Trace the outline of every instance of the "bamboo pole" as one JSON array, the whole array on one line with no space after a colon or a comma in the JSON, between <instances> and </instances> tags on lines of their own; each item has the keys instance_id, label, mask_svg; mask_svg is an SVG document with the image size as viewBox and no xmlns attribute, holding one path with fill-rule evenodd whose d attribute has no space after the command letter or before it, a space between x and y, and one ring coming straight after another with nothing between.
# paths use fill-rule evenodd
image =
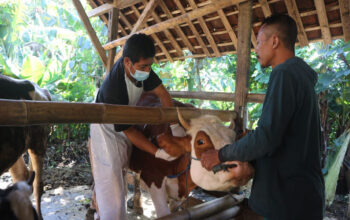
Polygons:
<instances>
[{"instance_id":1,"label":"bamboo pole","mask_svg":"<svg viewBox=\"0 0 350 220\"><path fill-rule=\"evenodd\" d=\"M204 100L228 101L232 102L232 100L234 100L235 95L234 93L214 92L198 92L178 91L169 91L170 95L174 98L188 98ZM254 103L262 103L264 102L265 94L251 93L247 95L247 102Z\"/></svg>"},{"instance_id":2,"label":"bamboo pole","mask_svg":"<svg viewBox=\"0 0 350 220\"><path fill-rule=\"evenodd\" d=\"M80 103L58 102L29 101L27 100L14 100L0 99L0 125L29 125L55 123L107 123L130 124L158 124L174 122L178 122L176 108L148 107L129 106L121 105L116 105L97 103ZM179 108L185 119L190 119L205 114L217 115L222 121L229 121L236 118L236 113L232 111L225 111L198 109L185 108Z\"/></svg>"},{"instance_id":3,"label":"bamboo pole","mask_svg":"<svg viewBox=\"0 0 350 220\"><path fill-rule=\"evenodd\" d=\"M203 219L217 214L233 207L242 201L244 197L240 196L227 195L223 197L209 201L182 211L173 213L169 215L159 218L157 219L160 220L184 220Z\"/></svg>"}]
</instances>

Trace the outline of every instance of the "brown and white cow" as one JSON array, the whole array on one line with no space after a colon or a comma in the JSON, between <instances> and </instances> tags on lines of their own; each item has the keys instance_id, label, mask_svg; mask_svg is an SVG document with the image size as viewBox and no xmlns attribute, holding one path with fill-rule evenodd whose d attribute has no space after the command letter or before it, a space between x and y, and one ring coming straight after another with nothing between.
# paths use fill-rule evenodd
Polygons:
<instances>
[{"instance_id":1,"label":"brown and white cow","mask_svg":"<svg viewBox=\"0 0 350 220\"><path fill-rule=\"evenodd\" d=\"M206 150L221 147L228 143L232 143L235 139L235 132L230 128L225 127L219 119L214 116L203 116L197 119L192 119L190 126L187 131L188 136L182 137L173 137L168 124L139 126L139 129L155 144L166 149L170 154L179 158L170 162L156 158L154 156L135 147L134 146L130 160L129 168L138 173L148 189L155 207L158 218L170 214L171 209L168 205L169 200L175 203L173 205L181 203L197 185L208 190L217 190L226 191L234 187L246 184L252 175L252 169L248 163L233 162L238 165L227 172L221 171L215 174L202 168L199 161L194 160L193 158L200 158L201 153ZM149 94L144 94L137 105L142 106L161 106L160 101L156 96ZM175 106L184 107L184 104L175 101ZM203 181L208 181L208 184L203 184Z\"/></svg>"},{"instance_id":2,"label":"brown and white cow","mask_svg":"<svg viewBox=\"0 0 350 220\"><path fill-rule=\"evenodd\" d=\"M211 149L218 149L225 145L233 142L236 137L236 132L231 128L226 127L216 116L205 115L191 120L190 124L184 121L180 115L181 122L187 130L187 136L183 137L175 137L170 134L168 125L145 125L142 129L143 133L159 146L165 148L171 154L179 157L177 160L170 162L155 158L151 155L134 147L130 163L130 168L135 171L140 173L141 178L146 184L151 195L158 217L171 213L166 200L169 199L180 202L184 200L192 189L197 185L207 190L223 191L227 191L235 187L241 186L246 184L253 174L253 170L250 164L236 161L229 164L236 164L235 168L228 169L228 172L220 171L215 174L206 170L196 158L200 158L202 152ZM150 96L146 96L141 99L140 105L146 106L159 106L160 102L154 97ZM183 106L183 104L175 101L175 106Z\"/></svg>"},{"instance_id":3,"label":"brown and white cow","mask_svg":"<svg viewBox=\"0 0 350 220\"><path fill-rule=\"evenodd\" d=\"M204 115L193 119L189 122L186 122L179 112L179 119L181 123L185 128L188 135L182 138L172 136L168 134L164 134L158 137L158 145L163 148L172 155L179 155L190 151L192 160L190 170L191 178L195 184L206 190L213 191L228 191L232 188L245 185L252 177L254 172L253 167L247 162L234 161L232 162L226 162L227 165L233 164L235 167L230 168L226 171L222 170L216 173L206 170L201 164L200 159L202 153L211 149L215 149L217 150L226 145L233 143L236 139L237 134L232 128L224 126L220 119L218 117L211 115Z\"/></svg>"},{"instance_id":4,"label":"brown and white cow","mask_svg":"<svg viewBox=\"0 0 350 220\"><path fill-rule=\"evenodd\" d=\"M42 174L43 160L46 150L49 128L48 126L28 126L14 127L0 126L0 175L9 169L14 182L20 181L24 181L28 179L32 170L35 171L36 176L33 184L34 192L34 196L36 203L36 209L40 219L41 217L41 208L40 204L43 191ZM41 88L36 84L27 80L17 80L0 74L0 99L21 99L32 100L51 101L51 96L47 90ZM27 149L30 157L30 171L28 171L23 159L22 155Z\"/></svg>"}]
</instances>

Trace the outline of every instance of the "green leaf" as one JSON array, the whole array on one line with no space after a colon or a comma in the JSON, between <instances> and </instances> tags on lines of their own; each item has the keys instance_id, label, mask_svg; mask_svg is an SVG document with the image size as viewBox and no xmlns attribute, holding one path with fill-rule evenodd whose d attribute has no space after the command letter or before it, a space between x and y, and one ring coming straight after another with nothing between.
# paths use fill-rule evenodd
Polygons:
<instances>
[{"instance_id":1,"label":"green leaf","mask_svg":"<svg viewBox=\"0 0 350 220\"><path fill-rule=\"evenodd\" d=\"M45 67L41 61L38 57L29 55L30 56L25 57L22 69L21 77L28 79L40 85L39 81L43 78L45 71Z\"/></svg>"},{"instance_id":2,"label":"green leaf","mask_svg":"<svg viewBox=\"0 0 350 220\"><path fill-rule=\"evenodd\" d=\"M341 144L337 144L342 147L336 147L335 150L334 156L329 158L329 160L325 169L329 169L326 175L324 176L325 182L326 199L326 203L329 207L331 205L334 199L339 174L344 158L345 154L350 142L350 130L347 130L335 141Z\"/></svg>"}]
</instances>

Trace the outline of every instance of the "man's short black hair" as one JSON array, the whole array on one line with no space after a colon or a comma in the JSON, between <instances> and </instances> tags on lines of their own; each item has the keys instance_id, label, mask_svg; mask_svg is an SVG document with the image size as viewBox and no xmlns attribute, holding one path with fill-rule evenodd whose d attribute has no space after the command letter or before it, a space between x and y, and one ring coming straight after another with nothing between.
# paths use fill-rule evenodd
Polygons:
<instances>
[{"instance_id":1,"label":"man's short black hair","mask_svg":"<svg viewBox=\"0 0 350 220\"><path fill-rule=\"evenodd\" d=\"M292 51L294 51L294 48L297 36L297 27L295 22L290 16L282 14L278 14L265 18L264 21L262 22L262 26L274 26L275 30L283 43L284 43L285 47L286 47Z\"/></svg>"},{"instance_id":2,"label":"man's short black hair","mask_svg":"<svg viewBox=\"0 0 350 220\"><path fill-rule=\"evenodd\" d=\"M140 34L135 34L130 37L126 42L124 46L123 53L123 57L128 57L131 59L132 63L138 62L141 58L150 58L155 56L155 47L152 38L142 33L138 33Z\"/></svg>"}]
</instances>

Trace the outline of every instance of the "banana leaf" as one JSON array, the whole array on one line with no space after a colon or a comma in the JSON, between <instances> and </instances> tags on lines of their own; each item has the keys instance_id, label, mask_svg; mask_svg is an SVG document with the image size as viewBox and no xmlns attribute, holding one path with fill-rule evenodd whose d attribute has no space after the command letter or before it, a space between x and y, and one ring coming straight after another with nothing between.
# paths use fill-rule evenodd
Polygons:
<instances>
[{"instance_id":1,"label":"banana leaf","mask_svg":"<svg viewBox=\"0 0 350 220\"><path fill-rule=\"evenodd\" d=\"M335 142L335 146L331 148L332 150L328 157L327 161L326 168L328 171L324 177L325 183L326 203L327 207L331 205L334 199L338 179L340 170L341 167L348 147L350 142L350 129L344 132Z\"/></svg>"}]
</instances>

